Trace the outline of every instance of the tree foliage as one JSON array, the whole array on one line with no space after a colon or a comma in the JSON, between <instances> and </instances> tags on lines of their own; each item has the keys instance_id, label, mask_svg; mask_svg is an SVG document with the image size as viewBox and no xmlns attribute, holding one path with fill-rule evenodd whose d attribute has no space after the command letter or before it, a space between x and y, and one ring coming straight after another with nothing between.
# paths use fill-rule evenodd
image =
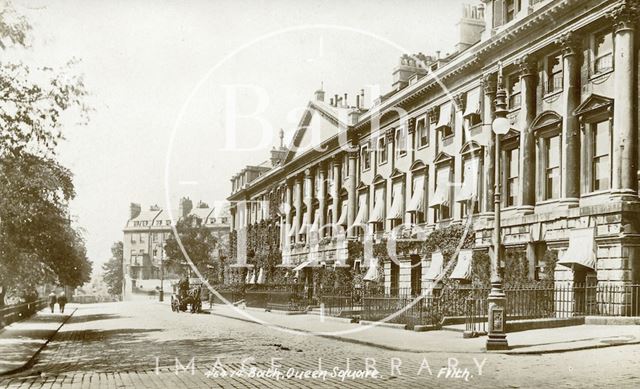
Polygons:
<instances>
[{"instance_id":1,"label":"tree foliage","mask_svg":"<svg viewBox=\"0 0 640 389\"><path fill-rule=\"evenodd\" d=\"M123 279L123 241L118 241L113 244L111 248L112 256L102 267L103 272L103 281L107 286L109 294L114 295L121 295L122 291Z\"/></svg>"},{"instance_id":2,"label":"tree foliage","mask_svg":"<svg viewBox=\"0 0 640 389\"><path fill-rule=\"evenodd\" d=\"M193 263L200 272L213 282L217 282L222 264L218 261L214 261L214 254L217 250L222 249L217 238L212 231L204 226L201 219L193 215L190 215L185 218L179 220L176 225L176 229L179 239L179 241L173 233L167 240L164 248L166 256L165 267L178 273L182 273L190 265L189 260Z\"/></svg>"},{"instance_id":3,"label":"tree foliage","mask_svg":"<svg viewBox=\"0 0 640 389\"><path fill-rule=\"evenodd\" d=\"M62 138L63 114L68 111L75 111L79 116L81 122L86 122L90 109L84 104L83 99L87 93L84 86L82 77L73 73L72 69L77 61L71 60L61 68L55 69L49 66L32 66L19 61L11 62L4 60L0 64L0 129L0 156L10 153L18 153L24 150L32 153L45 155L54 153L58 141ZM0 47L5 48L10 45L14 49L25 48L31 26L23 17L17 15L9 3L0 13L0 43Z\"/></svg>"},{"instance_id":4,"label":"tree foliage","mask_svg":"<svg viewBox=\"0 0 640 389\"><path fill-rule=\"evenodd\" d=\"M50 67L29 65L19 61L8 61L9 55L4 55L0 66L0 294L0 304L4 303L4 295L11 289L26 292L43 283L58 283L73 287L78 287L89 280L92 265L87 259L84 241L80 233L72 228L68 211L68 203L75 195L71 172L55 160L55 146L62 137L63 117L76 109L82 121L87 119L88 108L82 103L86 92L81 78L69 72L72 62L62 69L54 69ZM0 49L14 53L27 48L31 27L25 18L17 14L9 2L0 9Z\"/></svg>"}]
</instances>

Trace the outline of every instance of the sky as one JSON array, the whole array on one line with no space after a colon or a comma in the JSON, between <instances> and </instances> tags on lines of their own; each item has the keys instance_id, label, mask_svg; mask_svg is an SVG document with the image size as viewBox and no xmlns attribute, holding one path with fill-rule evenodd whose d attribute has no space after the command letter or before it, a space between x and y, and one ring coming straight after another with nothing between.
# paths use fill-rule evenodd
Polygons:
<instances>
[{"instance_id":1,"label":"sky","mask_svg":"<svg viewBox=\"0 0 640 389\"><path fill-rule=\"evenodd\" d=\"M217 205L230 194L230 177L245 166L268 160L270 148L279 143L278 132L281 127L289 140L305 106L322 85L328 96L348 94L352 105L359 89L365 89L365 103L391 89L392 71L403 53L451 53L458 37L456 24L462 12L462 3L477 3L473 0L320 1L294 0L254 1L242 0L130 0L126 1L72 0L14 0L15 9L32 23L32 43L24 61L39 65L60 65L75 57L81 61L72 71L83 75L89 94L86 101L93 109L88 125L79 126L69 117L63 131L66 139L58 149L59 160L74 172L77 196L69 206L77 224L84 229L89 258L97 268L110 257L110 246L122 238L131 202L176 209L180 196Z\"/></svg>"}]
</instances>

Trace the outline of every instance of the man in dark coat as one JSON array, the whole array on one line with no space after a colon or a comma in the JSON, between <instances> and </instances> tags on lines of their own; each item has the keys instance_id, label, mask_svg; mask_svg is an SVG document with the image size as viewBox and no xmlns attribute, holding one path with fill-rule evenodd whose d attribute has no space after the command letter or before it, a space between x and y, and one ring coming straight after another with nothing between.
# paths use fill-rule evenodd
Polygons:
<instances>
[{"instance_id":1,"label":"man in dark coat","mask_svg":"<svg viewBox=\"0 0 640 389\"><path fill-rule=\"evenodd\" d=\"M58 298L57 300L60 308L60 312L63 313L64 313L64 308L67 302L67 298L65 294L63 292Z\"/></svg>"},{"instance_id":2,"label":"man in dark coat","mask_svg":"<svg viewBox=\"0 0 640 389\"><path fill-rule=\"evenodd\" d=\"M55 293L53 292L51 292L48 297L48 301L50 309L51 309L51 313L54 313L54 308L57 301L57 298Z\"/></svg>"}]
</instances>

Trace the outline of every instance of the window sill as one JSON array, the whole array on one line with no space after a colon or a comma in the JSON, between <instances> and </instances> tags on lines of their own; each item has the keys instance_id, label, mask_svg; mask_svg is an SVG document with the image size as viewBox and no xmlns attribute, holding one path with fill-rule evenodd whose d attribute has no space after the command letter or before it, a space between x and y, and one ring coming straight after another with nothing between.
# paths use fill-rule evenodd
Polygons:
<instances>
[{"instance_id":1,"label":"window sill","mask_svg":"<svg viewBox=\"0 0 640 389\"><path fill-rule=\"evenodd\" d=\"M385 161L384 162L380 162L379 161L378 166L382 166L387 164L389 162Z\"/></svg>"},{"instance_id":2,"label":"window sill","mask_svg":"<svg viewBox=\"0 0 640 389\"><path fill-rule=\"evenodd\" d=\"M429 145L429 143L426 143L426 144L418 146L417 150L421 150L427 148Z\"/></svg>"},{"instance_id":3,"label":"window sill","mask_svg":"<svg viewBox=\"0 0 640 389\"><path fill-rule=\"evenodd\" d=\"M559 203L560 199L558 198L554 199L550 199L546 200L536 201L535 206L542 206L550 204Z\"/></svg>"},{"instance_id":4,"label":"window sill","mask_svg":"<svg viewBox=\"0 0 640 389\"><path fill-rule=\"evenodd\" d=\"M613 68L605 70L604 70L593 74L589 76L589 81L591 81L598 80L607 76L614 72L615 69Z\"/></svg>"},{"instance_id":5,"label":"window sill","mask_svg":"<svg viewBox=\"0 0 640 389\"><path fill-rule=\"evenodd\" d=\"M559 89L551 92L548 92L544 94L543 99L545 100L553 98L561 94L564 90L563 89Z\"/></svg>"},{"instance_id":6,"label":"window sill","mask_svg":"<svg viewBox=\"0 0 640 389\"><path fill-rule=\"evenodd\" d=\"M520 104L519 106L511 108L511 107L508 108L508 112L509 114L513 114L518 113L521 109L522 106Z\"/></svg>"},{"instance_id":7,"label":"window sill","mask_svg":"<svg viewBox=\"0 0 640 389\"><path fill-rule=\"evenodd\" d=\"M609 189L605 189L607 190L602 190L594 191L582 194L581 194L580 198L587 198L596 197L602 195L607 195L611 193L611 190Z\"/></svg>"}]
</instances>

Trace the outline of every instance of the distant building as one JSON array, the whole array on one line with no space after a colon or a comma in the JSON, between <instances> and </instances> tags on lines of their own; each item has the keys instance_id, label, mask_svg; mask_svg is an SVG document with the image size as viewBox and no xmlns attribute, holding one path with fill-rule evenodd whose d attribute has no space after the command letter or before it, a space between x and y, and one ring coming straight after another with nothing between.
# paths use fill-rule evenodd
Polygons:
<instances>
[{"instance_id":1,"label":"distant building","mask_svg":"<svg viewBox=\"0 0 640 389\"><path fill-rule=\"evenodd\" d=\"M230 225L230 219L228 213L228 207L211 207L201 201L194 209L192 201L188 198L181 198L178 209L169 212L155 205L143 210L140 204L132 203L130 207L130 216L124 229L123 250L123 265L124 277L123 296L126 298L130 297L132 292L149 292L155 290L159 285L161 262L164 258L164 244L172 232L172 217L176 221L191 215L195 216L220 239L225 240L228 236ZM169 287L168 281L164 286L165 292Z\"/></svg>"}]
</instances>

